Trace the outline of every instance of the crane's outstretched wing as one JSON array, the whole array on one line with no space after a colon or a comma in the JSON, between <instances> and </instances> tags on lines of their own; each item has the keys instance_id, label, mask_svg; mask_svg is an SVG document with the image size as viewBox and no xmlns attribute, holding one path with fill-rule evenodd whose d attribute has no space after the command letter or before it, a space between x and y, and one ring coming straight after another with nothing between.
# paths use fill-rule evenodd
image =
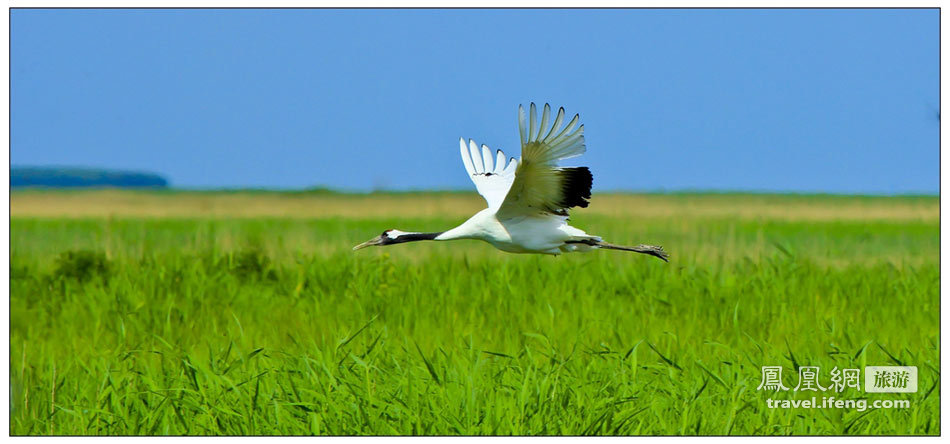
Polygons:
<instances>
[{"instance_id":1,"label":"crane's outstretched wing","mask_svg":"<svg viewBox=\"0 0 950 444\"><path fill-rule=\"evenodd\" d=\"M467 146L464 139L460 139L460 151L465 168L480 194L484 197L490 208L496 209L500 207L506 196L515 178L515 173L518 163L517 159L511 158L509 162L506 156L500 149L494 155L488 146L482 144L480 149L474 141L470 139Z\"/></svg>"},{"instance_id":2,"label":"crane's outstretched wing","mask_svg":"<svg viewBox=\"0 0 950 444\"><path fill-rule=\"evenodd\" d=\"M547 130L550 114L550 106L545 104L540 124L538 125L535 103L530 104L530 119L527 123L523 107L519 106L519 124L522 154L514 174L514 179L498 212L499 217L509 217L528 214L547 213L566 215L566 210L574 206L587 207L592 183L592 175L587 167L567 168L557 168L557 161L582 155L586 151L583 134L583 124L575 130L580 115L575 115L563 130L559 130L564 118L564 109L560 108L552 126Z\"/></svg>"}]
</instances>

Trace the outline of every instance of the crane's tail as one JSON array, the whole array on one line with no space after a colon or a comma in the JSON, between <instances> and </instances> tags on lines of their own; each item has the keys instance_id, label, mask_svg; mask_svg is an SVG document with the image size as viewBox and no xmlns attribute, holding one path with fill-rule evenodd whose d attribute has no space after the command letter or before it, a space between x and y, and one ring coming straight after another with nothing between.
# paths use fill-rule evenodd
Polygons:
<instances>
[{"instance_id":1,"label":"crane's tail","mask_svg":"<svg viewBox=\"0 0 950 444\"><path fill-rule=\"evenodd\" d=\"M668 263L669 254L660 246L646 245L642 244L632 247L611 244L597 239L583 239L585 240L569 241L566 243L581 243L606 249L637 252L654 256Z\"/></svg>"}]
</instances>

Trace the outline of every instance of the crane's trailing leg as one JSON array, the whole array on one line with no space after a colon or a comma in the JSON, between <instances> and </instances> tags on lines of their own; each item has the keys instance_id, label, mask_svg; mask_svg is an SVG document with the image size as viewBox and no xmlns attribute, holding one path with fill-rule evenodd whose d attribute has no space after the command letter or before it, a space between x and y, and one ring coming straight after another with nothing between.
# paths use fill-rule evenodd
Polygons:
<instances>
[{"instance_id":1,"label":"crane's trailing leg","mask_svg":"<svg viewBox=\"0 0 950 444\"><path fill-rule=\"evenodd\" d=\"M602 248L627 251L631 251L651 255L656 257L668 263L669 254L660 246L645 245L643 244L633 247L620 246L607 243L601 243L600 246Z\"/></svg>"},{"instance_id":2,"label":"crane's trailing leg","mask_svg":"<svg viewBox=\"0 0 950 444\"><path fill-rule=\"evenodd\" d=\"M632 247L616 245L593 239L583 239L585 240L568 241L565 243L580 243L598 247L600 248L636 252L654 256L668 263L669 254L660 246L646 245L642 244Z\"/></svg>"}]
</instances>

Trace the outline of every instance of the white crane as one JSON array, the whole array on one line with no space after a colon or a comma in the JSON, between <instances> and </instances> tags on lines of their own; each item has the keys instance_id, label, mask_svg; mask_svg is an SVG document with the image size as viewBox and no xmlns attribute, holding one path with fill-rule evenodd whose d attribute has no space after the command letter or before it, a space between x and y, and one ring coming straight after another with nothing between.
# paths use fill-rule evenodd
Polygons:
<instances>
[{"instance_id":1,"label":"white crane","mask_svg":"<svg viewBox=\"0 0 950 444\"><path fill-rule=\"evenodd\" d=\"M372 239L354 247L354 251L369 246L383 246L422 240L445 241L459 239L476 239L485 241L506 252L518 253L557 254L571 252L584 252L600 248L638 252L651 255L667 261L668 255L660 246L642 245L631 247L613 245L568 224L568 209L575 206L587 207L592 183L592 175L587 167L561 168L556 165L559 160L580 156L586 151L582 125L574 129L580 119L578 114L560 131L565 109L560 108L549 131L550 106L546 103L539 125L535 103L530 104L530 120L526 122L524 108L519 105L519 124L521 144L521 159L508 159L500 149L494 155L487 145L478 146L473 140L460 139L461 156L466 170L479 192L485 199L488 206L457 227L443 232L430 233L408 232L391 229Z\"/></svg>"}]
</instances>

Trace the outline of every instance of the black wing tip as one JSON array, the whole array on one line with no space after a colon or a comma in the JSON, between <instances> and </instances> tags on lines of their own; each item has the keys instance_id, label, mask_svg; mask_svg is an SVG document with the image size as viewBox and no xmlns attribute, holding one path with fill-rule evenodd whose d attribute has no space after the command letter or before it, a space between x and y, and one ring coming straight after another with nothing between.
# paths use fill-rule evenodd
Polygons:
<instances>
[{"instance_id":1,"label":"black wing tip","mask_svg":"<svg viewBox=\"0 0 950 444\"><path fill-rule=\"evenodd\" d=\"M562 208L580 207L585 208L589 205L593 178L591 173L588 167L575 167L571 168L561 168L562 182L562 198L559 204Z\"/></svg>"}]
</instances>

